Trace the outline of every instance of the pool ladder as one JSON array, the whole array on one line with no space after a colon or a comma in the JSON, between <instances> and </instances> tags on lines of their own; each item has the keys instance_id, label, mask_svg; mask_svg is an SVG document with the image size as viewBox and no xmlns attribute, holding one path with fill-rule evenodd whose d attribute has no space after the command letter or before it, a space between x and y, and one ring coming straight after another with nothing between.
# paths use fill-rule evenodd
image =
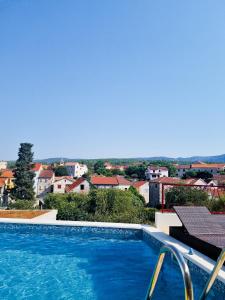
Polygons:
<instances>
[{"instance_id":1,"label":"pool ladder","mask_svg":"<svg viewBox=\"0 0 225 300\"><path fill-rule=\"evenodd\" d=\"M152 300L155 287L162 267L166 253L170 252L176 259L181 270L183 279L184 287L184 300L194 300L193 286L189 269L188 265L183 256L177 249L178 248L168 244L161 247L157 263L153 274L150 283L147 294L145 300ZM211 288L217 277L219 272L222 267L225 260L225 249L223 249L212 271L203 291L199 299L200 300L205 300L208 295Z\"/></svg>"}]
</instances>

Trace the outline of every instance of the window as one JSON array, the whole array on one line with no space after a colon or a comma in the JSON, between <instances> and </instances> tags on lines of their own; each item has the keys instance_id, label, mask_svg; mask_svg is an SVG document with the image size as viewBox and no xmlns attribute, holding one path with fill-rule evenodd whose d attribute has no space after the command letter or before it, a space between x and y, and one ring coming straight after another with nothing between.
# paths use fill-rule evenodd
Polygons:
<instances>
[{"instance_id":1,"label":"window","mask_svg":"<svg viewBox=\"0 0 225 300\"><path fill-rule=\"evenodd\" d=\"M56 187L59 189L63 188L62 187L60 184Z\"/></svg>"},{"instance_id":2,"label":"window","mask_svg":"<svg viewBox=\"0 0 225 300\"><path fill-rule=\"evenodd\" d=\"M84 190L84 185L82 183L80 186L80 190Z\"/></svg>"}]
</instances>

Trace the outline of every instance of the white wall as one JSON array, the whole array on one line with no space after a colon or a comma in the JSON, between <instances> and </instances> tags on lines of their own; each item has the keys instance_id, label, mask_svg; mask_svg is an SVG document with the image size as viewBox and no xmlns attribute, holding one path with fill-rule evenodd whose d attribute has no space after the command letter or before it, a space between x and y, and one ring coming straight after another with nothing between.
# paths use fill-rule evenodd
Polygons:
<instances>
[{"instance_id":1,"label":"white wall","mask_svg":"<svg viewBox=\"0 0 225 300\"><path fill-rule=\"evenodd\" d=\"M71 191L69 192L71 193L75 192L76 193L88 193L90 190L90 185L88 181L86 180L84 181L79 185L76 187ZM84 189L82 191L81 186L84 185Z\"/></svg>"},{"instance_id":2,"label":"white wall","mask_svg":"<svg viewBox=\"0 0 225 300\"><path fill-rule=\"evenodd\" d=\"M53 193L65 193L65 191L66 185L74 183L73 182L73 180L69 180L65 178L61 178L63 179L58 180L53 183ZM61 188L59 187L60 185L61 187Z\"/></svg>"},{"instance_id":3,"label":"white wall","mask_svg":"<svg viewBox=\"0 0 225 300\"><path fill-rule=\"evenodd\" d=\"M149 184L147 181L146 183L139 187L138 191L145 199L145 203L149 203Z\"/></svg>"},{"instance_id":4,"label":"white wall","mask_svg":"<svg viewBox=\"0 0 225 300\"><path fill-rule=\"evenodd\" d=\"M157 228L166 233L169 234L169 227L172 226L182 226L182 224L178 217L176 213L166 213L156 212L155 217L155 224Z\"/></svg>"}]
</instances>

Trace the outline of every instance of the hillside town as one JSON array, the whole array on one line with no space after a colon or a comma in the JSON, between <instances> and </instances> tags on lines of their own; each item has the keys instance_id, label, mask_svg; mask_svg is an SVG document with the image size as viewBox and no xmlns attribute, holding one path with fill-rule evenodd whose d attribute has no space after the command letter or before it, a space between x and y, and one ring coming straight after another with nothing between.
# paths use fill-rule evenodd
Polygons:
<instances>
[{"instance_id":1,"label":"hillside town","mask_svg":"<svg viewBox=\"0 0 225 300\"><path fill-rule=\"evenodd\" d=\"M217 198L225 195L225 164L221 163L214 164L210 163L199 162L191 164L171 164L175 170L176 176L170 176L169 170L166 166L162 166L150 164L144 169L144 178L138 178L126 175L124 171L135 166L137 169L139 166L136 162L129 165L114 165L107 161L103 162L103 170L112 171L119 174L124 173L124 175L117 175L105 176L100 173L91 172L86 164L74 161L66 162L61 161L53 164L43 164L39 162L32 163L30 170L34 173L33 186L34 193L37 203L43 204L45 196L50 193L57 194L66 194L70 193L87 194L92 188L101 189L119 189L125 191L132 187L136 189L139 194L143 197L146 205L150 207L161 207L164 200L165 192L178 185L181 186L203 188L208 193L209 197ZM14 169L8 167L7 161L0 161L0 198L2 207L7 206L8 201L11 201L10 192L14 187ZM64 175L58 175L58 170L64 171ZM190 178L188 175L192 175Z\"/></svg>"}]
</instances>

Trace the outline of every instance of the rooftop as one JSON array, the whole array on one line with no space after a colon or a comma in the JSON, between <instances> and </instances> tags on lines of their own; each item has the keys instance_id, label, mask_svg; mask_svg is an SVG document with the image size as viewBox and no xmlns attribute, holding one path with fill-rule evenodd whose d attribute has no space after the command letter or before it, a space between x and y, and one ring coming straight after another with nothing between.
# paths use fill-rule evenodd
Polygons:
<instances>
[{"instance_id":1,"label":"rooftop","mask_svg":"<svg viewBox=\"0 0 225 300\"><path fill-rule=\"evenodd\" d=\"M122 176L114 176L110 177L100 176L92 176L91 179L91 183L94 185L116 185L114 186L121 185L131 185L133 184Z\"/></svg>"},{"instance_id":2,"label":"rooftop","mask_svg":"<svg viewBox=\"0 0 225 300\"><path fill-rule=\"evenodd\" d=\"M80 178L79 178L76 180L71 184L66 186L66 192L69 192L78 186L86 180L86 179L82 177Z\"/></svg>"},{"instance_id":3,"label":"rooftop","mask_svg":"<svg viewBox=\"0 0 225 300\"><path fill-rule=\"evenodd\" d=\"M54 172L51 170L45 170L41 171L41 172L39 176L39 178L52 178L54 176Z\"/></svg>"}]
</instances>

